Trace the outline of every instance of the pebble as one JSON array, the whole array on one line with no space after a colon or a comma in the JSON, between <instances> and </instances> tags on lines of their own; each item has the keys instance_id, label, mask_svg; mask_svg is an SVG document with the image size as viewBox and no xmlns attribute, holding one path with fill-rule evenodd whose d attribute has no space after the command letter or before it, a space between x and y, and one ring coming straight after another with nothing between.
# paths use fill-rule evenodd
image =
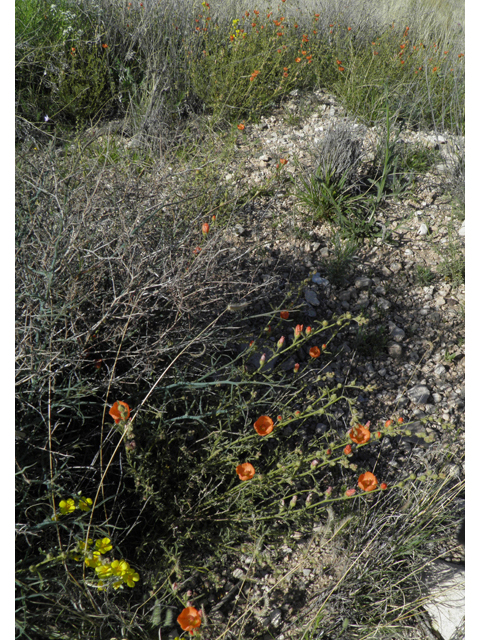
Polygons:
<instances>
[{"instance_id":1,"label":"pebble","mask_svg":"<svg viewBox=\"0 0 480 640\"><path fill-rule=\"evenodd\" d=\"M366 277L360 277L355 280L355 287L360 290L369 288L372 284L372 280L370 278Z\"/></svg>"},{"instance_id":2,"label":"pebble","mask_svg":"<svg viewBox=\"0 0 480 640\"><path fill-rule=\"evenodd\" d=\"M397 343L390 343L388 346L388 352L390 356L397 359L401 357L403 353L403 350L401 346Z\"/></svg>"},{"instance_id":3,"label":"pebble","mask_svg":"<svg viewBox=\"0 0 480 640\"><path fill-rule=\"evenodd\" d=\"M392 262L390 265L390 270L395 273L397 273L402 270L402 266L401 263L397 262Z\"/></svg>"},{"instance_id":4,"label":"pebble","mask_svg":"<svg viewBox=\"0 0 480 640\"><path fill-rule=\"evenodd\" d=\"M314 306L319 306L320 303L316 294L312 289L306 289L304 293L305 299L308 303Z\"/></svg>"},{"instance_id":5,"label":"pebble","mask_svg":"<svg viewBox=\"0 0 480 640\"><path fill-rule=\"evenodd\" d=\"M312 281L316 284L320 285L324 287L330 286L330 282L326 278L322 278L318 273L315 273L312 277Z\"/></svg>"},{"instance_id":6,"label":"pebble","mask_svg":"<svg viewBox=\"0 0 480 640\"><path fill-rule=\"evenodd\" d=\"M379 298L377 302L378 305L382 310L387 311L392 307L390 306L392 306L390 302L384 298Z\"/></svg>"},{"instance_id":7,"label":"pebble","mask_svg":"<svg viewBox=\"0 0 480 640\"><path fill-rule=\"evenodd\" d=\"M395 326L391 332L391 335L394 341L399 342L400 342L404 339L405 335L405 331L404 330L400 328Z\"/></svg>"},{"instance_id":8,"label":"pebble","mask_svg":"<svg viewBox=\"0 0 480 640\"><path fill-rule=\"evenodd\" d=\"M418 385L414 387L407 391L407 395L411 401L415 404L424 405L426 404L430 396L430 391L427 386L422 385Z\"/></svg>"},{"instance_id":9,"label":"pebble","mask_svg":"<svg viewBox=\"0 0 480 640\"><path fill-rule=\"evenodd\" d=\"M426 224L424 223L422 223L419 228L418 233L418 235L424 236L428 234L428 228Z\"/></svg>"}]
</instances>

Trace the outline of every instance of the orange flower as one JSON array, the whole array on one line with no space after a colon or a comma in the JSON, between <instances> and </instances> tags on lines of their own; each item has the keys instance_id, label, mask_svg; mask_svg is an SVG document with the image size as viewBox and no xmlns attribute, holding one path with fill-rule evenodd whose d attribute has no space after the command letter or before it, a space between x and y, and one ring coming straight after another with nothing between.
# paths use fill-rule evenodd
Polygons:
<instances>
[{"instance_id":1,"label":"orange flower","mask_svg":"<svg viewBox=\"0 0 480 640\"><path fill-rule=\"evenodd\" d=\"M266 416L260 416L254 424L254 428L259 435L264 436L269 434L273 431L274 425L273 421L270 417Z\"/></svg>"},{"instance_id":2,"label":"orange flower","mask_svg":"<svg viewBox=\"0 0 480 640\"><path fill-rule=\"evenodd\" d=\"M349 497L353 496L356 492L356 490L354 489L348 489L345 494L348 498Z\"/></svg>"},{"instance_id":3,"label":"orange flower","mask_svg":"<svg viewBox=\"0 0 480 640\"><path fill-rule=\"evenodd\" d=\"M308 326L305 331L307 337L310 336L312 330L310 326Z\"/></svg>"},{"instance_id":4,"label":"orange flower","mask_svg":"<svg viewBox=\"0 0 480 640\"><path fill-rule=\"evenodd\" d=\"M237 129L240 129L238 130L243 131L245 129L245 125L242 123L238 125L237 124Z\"/></svg>"},{"instance_id":5,"label":"orange flower","mask_svg":"<svg viewBox=\"0 0 480 640\"><path fill-rule=\"evenodd\" d=\"M373 52L374 55L378 55L378 52L376 51Z\"/></svg>"},{"instance_id":6,"label":"orange flower","mask_svg":"<svg viewBox=\"0 0 480 640\"><path fill-rule=\"evenodd\" d=\"M127 403L120 401L116 401L113 405L109 411L109 415L113 418L116 424L117 424L123 419L127 420L130 415L130 409ZM123 407L123 411L120 411L120 407ZM126 415L123 418L122 413Z\"/></svg>"},{"instance_id":7,"label":"orange flower","mask_svg":"<svg viewBox=\"0 0 480 640\"><path fill-rule=\"evenodd\" d=\"M294 366L294 371L296 374L299 370L299 366L300 367L299 363L296 363Z\"/></svg>"},{"instance_id":8,"label":"orange flower","mask_svg":"<svg viewBox=\"0 0 480 640\"><path fill-rule=\"evenodd\" d=\"M376 478L373 473L369 472L365 472L359 476L358 485L363 491L368 492L372 491L377 488L378 483Z\"/></svg>"},{"instance_id":9,"label":"orange flower","mask_svg":"<svg viewBox=\"0 0 480 640\"><path fill-rule=\"evenodd\" d=\"M344 448L343 453L346 455L350 455L352 451L352 448L350 444L349 444Z\"/></svg>"},{"instance_id":10,"label":"orange flower","mask_svg":"<svg viewBox=\"0 0 480 640\"><path fill-rule=\"evenodd\" d=\"M351 31L351 27L348 27L348 31Z\"/></svg>"},{"instance_id":11,"label":"orange flower","mask_svg":"<svg viewBox=\"0 0 480 640\"><path fill-rule=\"evenodd\" d=\"M363 444L367 443L370 439L371 435L369 429L362 425L358 424L350 430L349 434L352 441L358 444Z\"/></svg>"},{"instance_id":12,"label":"orange flower","mask_svg":"<svg viewBox=\"0 0 480 640\"><path fill-rule=\"evenodd\" d=\"M201 612L197 610L193 607L185 607L176 620L184 631L189 631L192 636L193 634L193 630L201 625Z\"/></svg>"},{"instance_id":13,"label":"orange flower","mask_svg":"<svg viewBox=\"0 0 480 640\"><path fill-rule=\"evenodd\" d=\"M381 483L380 487L382 490L386 490L388 485L387 484L383 482L384 483Z\"/></svg>"},{"instance_id":14,"label":"orange flower","mask_svg":"<svg viewBox=\"0 0 480 640\"><path fill-rule=\"evenodd\" d=\"M337 59L336 60L337 65L341 65L341 61Z\"/></svg>"},{"instance_id":15,"label":"orange flower","mask_svg":"<svg viewBox=\"0 0 480 640\"><path fill-rule=\"evenodd\" d=\"M108 45L106 44L102 44L102 46L104 49L108 48Z\"/></svg>"},{"instance_id":16,"label":"orange flower","mask_svg":"<svg viewBox=\"0 0 480 640\"><path fill-rule=\"evenodd\" d=\"M340 66L339 68L338 66L338 70L342 72L345 70L344 68Z\"/></svg>"},{"instance_id":17,"label":"orange flower","mask_svg":"<svg viewBox=\"0 0 480 640\"><path fill-rule=\"evenodd\" d=\"M284 72L283 75L284 77L288 77L288 72Z\"/></svg>"},{"instance_id":18,"label":"orange flower","mask_svg":"<svg viewBox=\"0 0 480 640\"><path fill-rule=\"evenodd\" d=\"M289 317L289 312L287 311L281 311L280 313L280 317L285 320L287 320Z\"/></svg>"},{"instance_id":19,"label":"orange flower","mask_svg":"<svg viewBox=\"0 0 480 640\"><path fill-rule=\"evenodd\" d=\"M282 417L283 416L279 415L277 417L277 422L281 422L282 421Z\"/></svg>"},{"instance_id":20,"label":"orange flower","mask_svg":"<svg viewBox=\"0 0 480 640\"><path fill-rule=\"evenodd\" d=\"M462 53L458 54L458 58L464 57L464 55L465 54Z\"/></svg>"},{"instance_id":21,"label":"orange flower","mask_svg":"<svg viewBox=\"0 0 480 640\"><path fill-rule=\"evenodd\" d=\"M399 417L398 419L398 423L403 423L403 421L404 421L402 417Z\"/></svg>"},{"instance_id":22,"label":"orange flower","mask_svg":"<svg viewBox=\"0 0 480 640\"><path fill-rule=\"evenodd\" d=\"M210 229L209 224L210 223L203 223L202 228L202 233L204 236L208 234Z\"/></svg>"},{"instance_id":23,"label":"orange flower","mask_svg":"<svg viewBox=\"0 0 480 640\"><path fill-rule=\"evenodd\" d=\"M295 60L296 64L297 63L301 62L301 58L299 57L298 56Z\"/></svg>"},{"instance_id":24,"label":"orange flower","mask_svg":"<svg viewBox=\"0 0 480 640\"><path fill-rule=\"evenodd\" d=\"M311 347L309 351L309 355L313 358L318 358L321 354L321 353L320 349L316 346L312 347Z\"/></svg>"},{"instance_id":25,"label":"orange flower","mask_svg":"<svg viewBox=\"0 0 480 640\"><path fill-rule=\"evenodd\" d=\"M387 420L385 424L386 429L387 428L391 426L392 422L392 420Z\"/></svg>"},{"instance_id":26,"label":"orange flower","mask_svg":"<svg viewBox=\"0 0 480 640\"><path fill-rule=\"evenodd\" d=\"M288 162L288 160L284 158L280 158L279 163L282 165L286 165Z\"/></svg>"},{"instance_id":27,"label":"orange flower","mask_svg":"<svg viewBox=\"0 0 480 640\"><path fill-rule=\"evenodd\" d=\"M438 67L433 67L432 72L433 73L437 71L438 69Z\"/></svg>"},{"instance_id":28,"label":"orange flower","mask_svg":"<svg viewBox=\"0 0 480 640\"><path fill-rule=\"evenodd\" d=\"M325 351L327 347L327 346L326 344L322 344L322 350L323 350Z\"/></svg>"},{"instance_id":29,"label":"orange flower","mask_svg":"<svg viewBox=\"0 0 480 640\"><path fill-rule=\"evenodd\" d=\"M252 464L248 463L244 463L236 466L236 471L241 481L250 480L255 475L255 470Z\"/></svg>"}]
</instances>

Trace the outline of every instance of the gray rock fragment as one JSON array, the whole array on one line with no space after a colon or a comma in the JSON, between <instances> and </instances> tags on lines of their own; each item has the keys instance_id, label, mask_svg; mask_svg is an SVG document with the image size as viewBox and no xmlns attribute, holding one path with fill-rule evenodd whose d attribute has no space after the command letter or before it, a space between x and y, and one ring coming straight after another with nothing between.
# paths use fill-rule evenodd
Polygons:
<instances>
[{"instance_id":1,"label":"gray rock fragment","mask_svg":"<svg viewBox=\"0 0 480 640\"><path fill-rule=\"evenodd\" d=\"M416 385L416 386L407 391L407 395L411 401L415 404L422 405L426 404L430 396L430 391L427 386L421 385Z\"/></svg>"}]
</instances>

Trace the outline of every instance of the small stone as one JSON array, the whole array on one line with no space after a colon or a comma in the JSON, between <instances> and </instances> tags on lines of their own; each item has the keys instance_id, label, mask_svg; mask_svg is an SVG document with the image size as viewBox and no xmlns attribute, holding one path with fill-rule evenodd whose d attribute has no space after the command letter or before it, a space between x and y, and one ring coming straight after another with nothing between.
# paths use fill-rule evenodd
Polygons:
<instances>
[{"instance_id":1,"label":"small stone","mask_svg":"<svg viewBox=\"0 0 480 640\"><path fill-rule=\"evenodd\" d=\"M463 221L461 226L458 232L459 235L463 237L465 236L465 221Z\"/></svg>"},{"instance_id":2,"label":"small stone","mask_svg":"<svg viewBox=\"0 0 480 640\"><path fill-rule=\"evenodd\" d=\"M381 270L382 274L386 277L390 276L392 272L385 266L382 266Z\"/></svg>"},{"instance_id":3,"label":"small stone","mask_svg":"<svg viewBox=\"0 0 480 640\"><path fill-rule=\"evenodd\" d=\"M445 299L442 297L440 296L435 299L434 303L436 307L441 307L441 306L445 305Z\"/></svg>"},{"instance_id":4,"label":"small stone","mask_svg":"<svg viewBox=\"0 0 480 640\"><path fill-rule=\"evenodd\" d=\"M312 289L306 289L304 293L305 299L308 303L314 306L319 306L320 303L316 294Z\"/></svg>"},{"instance_id":5,"label":"small stone","mask_svg":"<svg viewBox=\"0 0 480 640\"><path fill-rule=\"evenodd\" d=\"M416 385L416 386L407 391L407 395L411 401L415 404L422 405L426 404L430 396L430 391L427 386L421 385Z\"/></svg>"},{"instance_id":6,"label":"small stone","mask_svg":"<svg viewBox=\"0 0 480 640\"><path fill-rule=\"evenodd\" d=\"M233 229L236 234L238 235L242 235L245 233L245 229L240 224L236 224Z\"/></svg>"},{"instance_id":7,"label":"small stone","mask_svg":"<svg viewBox=\"0 0 480 640\"><path fill-rule=\"evenodd\" d=\"M377 302L378 305L382 310L387 311L392 307L390 306L392 306L390 302L384 298L379 298Z\"/></svg>"},{"instance_id":8,"label":"small stone","mask_svg":"<svg viewBox=\"0 0 480 640\"><path fill-rule=\"evenodd\" d=\"M428 228L426 224L424 223L423 222L420 226L418 231L418 235L423 236L427 235L428 233Z\"/></svg>"},{"instance_id":9,"label":"small stone","mask_svg":"<svg viewBox=\"0 0 480 640\"><path fill-rule=\"evenodd\" d=\"M390 343L388 346L388 352L391 357L397 359L401 357L403 352L402 348L399 344L395 343Z\"/></svg>"},{"instance_id":10,"label":"small stone","mask_svg":"<svg viewBox=\"0 0 480 640\"><path fill-rule=\"evenodd\" d=\"M370 287L372 283L371 279L367 277L360 277L355 280L355 287L358 289L366 289Z\"/></svg>"},{"instance_id":11,"label":"small stone","mask_svg":"<svg viewBox=\"0 0 480 640\"><path fill-rule=\"evenodd\" d=\"M242 569L238 568L233 571L232 576L237 579L242 579L245 575L244 571Z\"/></svg>"},{"instance_id":12,"label":"small stone","mask_svg":"<svg viewBox=\"0 0 480 640\"><path fill-rule=\"evenodd\" d=\"M405 331L399 327L395 327L391 332L392 339L396 341L396 342L400 342L404 339L405 335Z\"/></svg>"},{"instance_id":13,"label":"small stone","mask_svg":"<svg viewBox=\"0 0 480 640\"><path fill-rule=\"evenodd\" d=\"M434 393L432 396L433 400L435 404L439 404L442 400L442 396L438 393Z\"/></svg>"},{"instance_id":14,"label":"small stone","mask_svg":"<svg viewBox=\"0 0 480 640\"><path fill-rule=\"evenodd\" d=\"M330 286L328 279L324 278L322 278L318 273L314 273L316 274L313 274L312 279L313 283L320 285L324 287Z\"/></svg>"},{"instance_id":15,"label":"small stone","mask_svg":"<svg viewBox=\"0 0 480 640\"><path fill-rule=\"evenodd\" d=\"M278 627L281 623L281 609L274 609L270 615L269 622L273 627Z\"/></svg>"},{"instance_id":16,"label":"small stone","mask_svg":"<svg viewBox=\"0 0 480 640\"><path fill-rule=\"evenodd\" d=\"M435 376L440 378L444 376L446 373L446 369L443 365L439 364L434 368L434 374Z\"/></svg>"},{"instance_id":17,"label":"small stone","mask_svg":"<svg viewBox=\"0 0 480 640\"><path fill-rule=\"evenodd\" d=\"M346 290L341 292L340 292L338 296L339 300L349 302L352 294L351 290Z\"/></svg>"},{"instance_id":18,"label":"small stone","mask_svg":"<svg viewBox=\"0 0 480 640\"><path fill-rule=\"evenodd\" d=\"M392 262L390 265L390 270L395 273L397 273L402 270L402 266L400 263L396 262Z\"/></svg>"},{"instance_id":19,"label":"small stone","mask_svg":"<svg viewBox=\"0 0 480 640\"><path fill-rule=\"evenodd\" d=\"M329 256L329 252L328 247L323 247L320 251L320 256L324 258L328 258Z\"/></svg>"}]
</instances>

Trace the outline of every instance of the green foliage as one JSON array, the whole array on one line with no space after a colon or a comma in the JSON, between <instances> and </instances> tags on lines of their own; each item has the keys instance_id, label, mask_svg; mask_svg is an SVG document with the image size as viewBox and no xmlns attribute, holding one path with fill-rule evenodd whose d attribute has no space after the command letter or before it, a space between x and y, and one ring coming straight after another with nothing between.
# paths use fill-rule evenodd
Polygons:
<instances>
[{"instance_id":1,"label":"green foliage","mask_svg":"<svg viewBox=\"0 0 480 640\"><path fill-rule=\"evenodd\" d=\"M62 113L75 119L81 118L87 120L99 117L103 113L111 109L111 102L114 98L116 87L110 69L108 57L108 50L97 45L87 45L76 46L74 51L66 51L62 68L58 78L58 93L59 107Z\"/></svg>"}]
</instances>

